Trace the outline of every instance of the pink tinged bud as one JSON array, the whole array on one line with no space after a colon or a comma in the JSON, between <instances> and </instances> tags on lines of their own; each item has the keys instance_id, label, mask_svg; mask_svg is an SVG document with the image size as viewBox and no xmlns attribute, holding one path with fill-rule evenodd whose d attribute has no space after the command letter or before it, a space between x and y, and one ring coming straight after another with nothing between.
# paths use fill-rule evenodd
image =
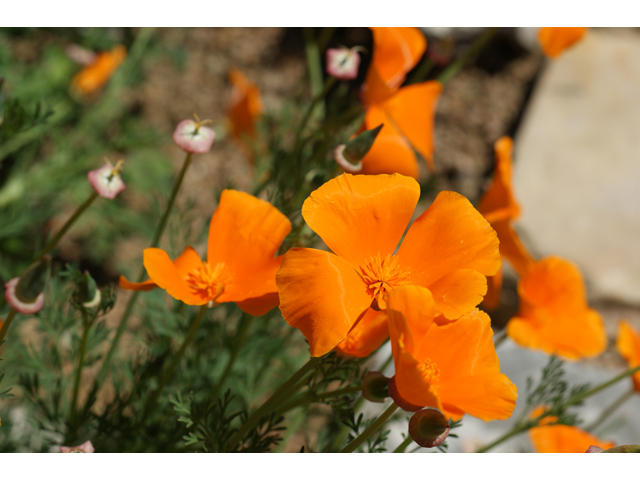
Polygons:
<instances>
[{"instance_id":1,"label":"pink tinged bud","mask_svg":"<svg viewBox=\"0 0 640 480\"><path fill-rule=\"evenodd\" d=\"M173 138L177 145L184 151L188 153L208 153L215 138L215 132L211 129L201 124L205 122L198 122L191 120L184 120L179 123L174 132Z\"/></svg>"},{"instance_id":2,"label":"pink tinged bud","mask_svg":"<svg viewBox=\"0 0 640 480\"><path fill-rule=\"evenodd\" d=\"M114 199L119 193L125 189L125 185L120 176L120 172L122 168L122 160L119 160L115 167L108 163L102 167L91 171L87 174L89 182L96 193L102 197L109 199Z\"/></svg>"},{"instance_id":3,"label":"pink tinged bud","mask_svg":"<svg viewBox=\"0 0 640 480\"><path fill-rule=\"evenodd\" d=\"M326 53L327 69L328 74L340 80L351 80L357 77L360 60L360 54L354 49L349 49L345 47L334 49L328 49Z\"/></svg>"},{"instance_id":4,"label":"pink tinged bud","mask_svg":"<svg viewBox=\"0 0 640 480\"><path fill-rule=\"evenodd\" d=\"M389 380L388 387L388 391L389 395L398 406L400 408L405 411L412 412L416 412L422 409L425 406L419 406L412 404L401 397L397 389L395 375Z\"/></svg>"},{"instance_id":5,"label":"pink tinged bud","mask_svg":"<svg viewBox=\"0 0 640 480\"><path fill-rule=\"evenodd\" d=\"M449 423L442 413L437 409L428 407L415 413L411 418L409 422L409 434L414 441L419 445L426 448L430 448L438 446L448 437L450 430Z\"/></svg>"},{"instance_id":6,"label":"pink tinged bud","mask_svg":"<svg viewBox=\"0 0 640 480\"><path fill-rule=\"evenodd\" d=\"M388 389L389 379L380 372L367 372L363 379L362 388L362 393L364 398L372 402L383 403L388 396Z\"/></svg>"},{"instance_id":7,"label":"pink tinged bud","mask_svg":"<svg viewBox=\"0 0 640 480\"><path fill-rule=\"evenodd\" d=\"M586 453L601 453L605 450L604 449L598 446L592 445L586 450L585 454Z\"/></svg>"},{"instance_id":8,"label":"pink tinged bud","mask_svg":"<svg viewBox=\"0 0 640 480\"><path fill-rule=\"evenodd\" d=\"M334 157L336 161L346 172L351 173L356 173L362 171L362 161L360 161L355 164L353 164L347 160L344 156L344 152L346 145L342 144L337 147L334 151Z\"/></svg>"},{"instance_id":9,"label":"pink tinged bud","mask_svg":"<svg viewBox=\"0 0 640 480\"><path fill-rule=\"evenodd\" d=\"M80 64L85 65L90 65L96 60L97 54L80 46L76 44L70 44L65 48L65 52L69 58Z\"/></svg>"},{"instance_id":10,"label":"pink tinged bud","mask_svg":"<svg viewBox=\"0 0 640 480\"><path fill-rule=\"evenodd\" d=\"M61 453L94 453L94 448L91 441L87 441L79 446L71 447L61 446L60 449Z\"/></svg>"},{"instance_id":11,"label":"pink tinged bud","mask_svg":"<svg viewBox=\"0 0 640 480\"><path fill-rule=\"evenodd\" d=\"M44 292L39 293L33 302L29 303L20 300L16 294L16 287L21 277L16 277L5 283L5 291L4 296L8 304L16 311L23 314L32 314L36 313L42 309L44 304Z\"/></svg>"}]
</instances>

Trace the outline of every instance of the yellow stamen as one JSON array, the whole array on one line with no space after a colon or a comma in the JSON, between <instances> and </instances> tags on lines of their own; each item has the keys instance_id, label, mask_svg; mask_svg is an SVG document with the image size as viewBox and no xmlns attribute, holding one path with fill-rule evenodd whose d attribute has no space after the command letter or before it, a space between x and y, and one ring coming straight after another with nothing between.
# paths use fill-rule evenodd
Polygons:
<instances>
[{"instance_id":1,"label":"yellow stamen","mask_svg":"<svg viewBox=\"0 0 640 480\"><path fill-rule=\"evenodd\" d=\"M438 368L436 363L429 359L424 360L426 361L420 362L417 366L417 368L423 378L430 386L430 390L435 394L440 377L440 372Z\"/></svg>"},{"instance_id":2,"label":"yellow stamen","mask_svg":"<svg viewBox=\"0 0 640 480\"><path fill-rule=\"evenodd\" d=\"M404 268L399 265L399 257L396 255L388 255L382 261L379 252L376 257L372 257L361 266L359 274L367 285L369 289L373 290L372 294L380 304L383 300L384 293L389 291L397 286L411 283L409 276L410 272L408 268Z\"/></svg>"},{"instance_id":3,"label":"yellow stamen","mask_svg":"<svg viewBox=\"0 0 640 480\"><path fill-rule=\"evenodd\" d=\"M186 279L187 284L195 291L195 293L209 299L210 301L214 301L223 293L226 280L225 275L225 263L219 263L212 268L208 263L204 263L202 267L193 272L189 273Z\"/></svg>"},{"instance_id":4,"label":"yellow stamen","mask_svg":"<svg viewBox=\"0 0 640 480\"><path fill-rule=\"evenodd\" d=\"M201 121L198 116L194 110L193 114L195 121L195 129L194 134L198 133L199 128L207 124L212 124L215 122L214 121L210 119L206 119Z\"/></svg>"}]
</instances>

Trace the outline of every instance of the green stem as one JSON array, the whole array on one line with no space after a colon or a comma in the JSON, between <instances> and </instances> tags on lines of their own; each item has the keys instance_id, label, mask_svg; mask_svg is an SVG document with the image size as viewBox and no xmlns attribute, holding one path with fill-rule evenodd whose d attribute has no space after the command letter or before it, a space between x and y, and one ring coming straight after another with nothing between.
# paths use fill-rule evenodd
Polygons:
<instances>
[{"instance_id":1,"label":"green stem","mask_svg":"<svg viewBox=\"0 0 640 480\"><path fill-rule=\"evenodd\" d=\"M113 357L123 334L126 329L130 315L140 292L136 290L130 298L119 324L115 335L97 376L83 411L83 416L88 412L99 389L105 379ZM161 220L156 229L150 248L155 248L158 244L163 233L176 198L184 179L187 170L191 162L192 154L187 153L182 167L173 189L166 208ZM145 269L143 268L140 273L137 282L141 282L145 276Z\"/></svg>"},{"instance_id":2,"label":"green stem","mask_svg":"<svg viewBox=\"0 0 640 480\"><path fill-rule=\"evenodd\" d=\"M235 345L232 352L225 369L220 379L217 383L211 394L212 401L214 402L217 400L219 393L232 369L232 368L242 346L243 346L250 328L255 317L243 314L240 320L237 333L236 331Z\"/></svg>"},{"instance_id":3,"label":"green stem","mask_svg":"<svg viewBox=\"0 0 640 480\"><path fill-rule=\"evenodd\" d=\"M375 432L382 427L398 408L398 404L392 403L380 417L379 417L363 432L345 447L340 453L350 453L356 450L360 446Z\"/></svg>"},{"instance_id":4,"label":"green stem","mask_svg":"<svg viewBox=\"0 0 640 480\"><path fill-rule=\"evenodd\" d=\"M597 393L605 389L623 379L634 374L635 373L640 370L640 366L629 369L621 374L608 381L601 384L588 391L570 398L565 404L565 407L579 404L581 402L588 397Z\"/></svg>"},{"instance_id":5,"label":"green stem","mask_svg":"<svg viewBox=\"0 0 640 480\"><path fill-rule=\"evenodd\" d=\"M79 355L78 364L76 372L71 406L68 423L70 431L73 431L75 427L74 425L77 414L77 405L80 383L81 381L87 344L90 327L91 322L87 320L85 311L83 313L83 333ZM68 437L67 440L74 440Z\"/></svg>"},{"instance_id":6,"label":"green stem","mask_svg":"<svg viewBox=\"0 0 640 480\"><path fill-rule=\"evenodd\" d=\"M314 37L313 28L311 27L304 27L303 31L305 39L305 47L311 87L312 96L316 96L321 92L323 83L322 66L318 45Z\"/></svg>"},{"instance_id":7,"label":"green stem","mask_svg":"<svg viewBox=\"0 0 640 480\"><path fill-rule=\"evenodd\" d=\"M476 453L485 453L501 443L514 436L524 432L528 430L528 426L525 425L511 430L501 437L495 441L488 445L476 451Z\"/></svg>"},{"instance_id":8,"label":"green stem","mask_svg":"<svg viewBox=\"0 0 640 480\"><path fill-rule=\"evenodd\" d=\"M404 440L392 453L405 453L406 448L413 442L413 439L409 436L407 436Z\"/></svg>"},{"instance_id":9,"label":"green stem","mask_svg":"<svg viewBox=\"0 0 640 480\"><path fill-rule=\"evenodd\" d=\"M329 77L325 83L324 87L318 95L314 96L313 100L301 122L296 133L296 146L293 151L297 151L301 142L301 137L305 127L311 117L316 106L320 102L324 99L337 80L333 77Z\"/></svg>"},{"instance_id":10,"label":"green stem","mask_svg":"<svg viewBox=\"0 0 640 480\"><path fill-rule=\"evenodd\" d=\"M360 392L362 390L362 386L358 385L359 386L353 386L331 391L316 394L309 392L295 399L281 407L275 410L275 415L279 416L289 411L298 407L308 405L312 403L316 403L324 399L338 396L351 394Z\"/></svg>"},{"instance_id":11,"label":"green stem","mask_svg":"<svg viewBox=\"0 0 640 480\"><path fill-rule=\"evenodd\" d=\"M350 430L348 426L343 423L340 427L336 435L325 451L328 452L333 452L337 451L341 444L344 438ZM360 397L353 407L354 417L364 402L364 397L360 395Z\"/></svg>"},{"instance_id":12,"label":"green stem","mask_svg":"<svg viewBox=\"0 0 640 480\"><path fill-rule=\"evenodd\" d=\"M414 71L409 77L406 82L406 85L409 85L424 81L435 66L435 62L428 57L425 57Z\"/></svg>"},{"instance_id":13,"label":"green stem","mask_svg":"<svg viewBox=\"0 0 640 480\"><path fill-rule=\"evenodd\" d=\"M599 417L591 424L584 429L588 432L592 432L598 427L613 413L634 395L635 390L633 387L622 395L607 408L603 411Z\"/></svg>"},{"instance_id":14,"label":"green stem","mask_svg":"<svg viewBox=\"0 0 640 480\"><path fill-rule=\"evenodd\" d=\"M249 431L256 426L261 419L269 414L280 401L289 393L291 389L295 387L299 380L316 367L321 362L323 357L311 357L309 361L304 365L294 374L259 408L255 411L239 429L227 442L224 449L226 451L238 445Z\"/></svg>"},{"instance_id":15,"label":"green stem","mask_svg":"<svg viewBox=\"0 0 640 480\"><path fill-rule=\"evenodd\" d=\"M447 67L440 75L437 79L441 84L444 84L460 72L465 65L478 54L481 50L497 32L500 29L497 27L489 28L479 37L475 41L463 55Z\"/></svg>"},{"instance_id":16,"label":"green stem","mask_svg":"<svg viewBox=\"0 0 640 480\"><path fill-rule=\"evenodd\" d=\"M55 247L64 234L66 233L73 224L91 204L98 196L98 193L94 191L84 203L79 207L76 210L54 237L49 241L41 252L37 257L34 263L40 260Z\"/></svg>"},{"instance_id":17,"label":"green stem","mask_svg":"<svg viewBox=\"0 0 640 480\"><path fill-rule=\"evenodd\" d=\"M380 368L379 372L384 373L384 371L393 360L393 354L390 354L389 356Z\"/></svg>"},{"instance_id":18,"label":"green stem","mask_svg":"<svg viewBox=\"0 0 640 480\"><path fill-rule=\"evenodd\" d=\"M17 311L12 308L9 313L4 322L3 323L2 327L0 330L0 345L2 344L5 338L9 328L14 318L17 313Z\"/></svg>"},{"instance_id":19,"label":"green stem","mask_svg":"<svg viewBox=\"0 0 640 480\"><path fill-rule=\"evenodd\" d=\"M324 27L318 39L317 43L318 51L320 52L324 51L327 47L337 27Z\"/></svg>"},{"instance_id":20,"label":"green stem","mask_svg":"<svg viewBox=\"0 0 640 480\"><path fill-rule=\"evenodd\" d=\"M494 336L494 341L493 339L494 344L494 348L497 349L499 345L505 341L507 337L506 330L506 329Z\"/></svg>"},{"instance_id":21,"label":"green stem","mask_svg":"<svg viewBox=\"0 0 640 480\"><path fill-rule=\"evenodd\" d=\"M144 408L140 425L143 425L153 408L158 397L167 383L170 379L175 369L181 360L187 348L193 339L201 323L208 308L206 304L201 306L199 311L195 318L192 322L189 330L180 348L173 358L172 362L165 372L160 382L158 387L149 398Z\"/></svg>"}]
</instances>

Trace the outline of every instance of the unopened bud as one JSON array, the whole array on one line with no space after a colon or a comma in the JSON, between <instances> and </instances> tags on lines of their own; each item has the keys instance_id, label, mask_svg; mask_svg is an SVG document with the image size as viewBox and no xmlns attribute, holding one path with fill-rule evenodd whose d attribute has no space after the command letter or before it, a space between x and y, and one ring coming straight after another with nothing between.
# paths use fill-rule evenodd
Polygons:
<instances>
[{"instance_id":1,"label":"unopened bud","mask_svg":"<svg viewBox=\"0 0 640 480\"><path fill-rule=\"evenodd\" d=\"M403 410L410 412L416 412L425 407L412 404L401 397L397 389L395 375L389 380L388 387L388 391L389 395L398 406Z\"/></svg>"},{"instance_id":2,"label":"unopened bud","mask_svg":"<svg viewBox=\"0 0 640 480\"><path fill-rule=\"evenodd\" d=\"M208 153L215 138L215 133L212 129L205 126L208 123L212 123L212 120L200 120L194 112L195 121L189 119L181 121L177 126L173 134L173 138L176 144L184 151L188 153Z\"/></svg>"},{"instance_id":3,"label":"unopened bud","mask_svg":"<svg viewBox=\"0 0 640 480\"><path fill-rule=\"evenodd\" d=\"M601 447L593 445L591 445L586 451L585 453L600 453L604 452L604 449Z\"/></svg>"},{"instance_id":4,"label":"unopened bud","mask_svg":"<svg viewBox=\"0 0 640 480\"><path fill-rule=\"evenodd\" d=\"M49 276L51 256L46 255L42 260L29 266L20 277L16 277L5 283L5 298L11 307L20 313L27 314L37 313L44 306L44 289Z\"/></svg>"},{"instance_id":5,"label":"unopened bud","mask_svg":"<svg viewBox=\"0 0 640 480\"><path fill-rule=\"evenodd\" d=\"M86 308L93 308L99 305L101 300L101 293L95 281L91 276L88 271L85 271L76 287L76 297L81 304Z\"/></svg>"},{"instance_id":6,"label":"unopened bud","mask_svg":"<svg viewBox=\"0 0 640 480\"><path fill-rule=\"evenodd\" d=\"M355 47L351 49L344 47L333 49L328 49L326 53L327 69L328 74L340 80L350 80L357 77L360 60L360 56L358 51L361 47Z\"/></svg>"},{"instance_id":7,"label":"unopened bud","mask_svg":"<svg viewBox=\"0 0 640 480\"><path fill-rule=\"evenodd\" d=\"M334 151L334 158L347 172L356 173L362 169L362 160L370 150L378 134L384 125L382 124L373 129L365 131L349 141L347 144L338 146Z\"/></svg>"},{"instance_id":8,"label":"unopened bud","mask_svg":"<svg viewBox=\"0 0 640 480\"><path fill-rule=\"evenodd\" d=\"M364 377L362 385L362 393L364 398L372 402L382 403L389 397L388 390L389 378L385 376L380 372L367 372Z\"/></svg>"},{"instance_id":9,"label":"unopened bud","mask_svg":"<svg viewBox=\"0 0 640 480\"><path fill-rule=\"evenodd\" d=\"M442 413L437 409L428 407L415 413L411 418L409 422L409 434L414 441L419 445L426 448L430 448L438 446L448 437L450 430L450 426L448 421Z\"/></svg>"},{"instance_id":10,"label":"unopened bud","mask_svg":"<svg viewBox=\"0 0 640 480\"><path fill-rule=\"evenodd\" d=\"M125 189L125 185L120 176L123 167L124 161L120 159L114 167L105 157L106 165L97 169L90 171L87 175L89 182L96 193L102 197L109 199L114 199L119 193Z\"/></svg>"}]
</instances>

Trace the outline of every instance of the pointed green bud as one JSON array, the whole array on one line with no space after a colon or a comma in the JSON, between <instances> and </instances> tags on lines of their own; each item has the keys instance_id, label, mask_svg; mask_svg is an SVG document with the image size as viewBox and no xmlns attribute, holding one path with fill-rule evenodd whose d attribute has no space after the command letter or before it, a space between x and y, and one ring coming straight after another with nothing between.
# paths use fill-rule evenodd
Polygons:
<instances>
[{"instance_id":1,"label":"pointed green bud","mask_svg":"<svg viewBox=\"0 0 640 480\"><path fill-rule=\"evenodd\" d=\"M23 272L19 279L15 288L15 295L19 301L27 304L34 303L37 299L39 295L43 293L47 281L50 273L51 256L47 255L38 262L31 265Z\"/></svg>"},{"instance_id":2,"label":"pointed green bud","mask_svg":"<svg viewBox=\"0 0 640 480\"><path fill-rule=\"evenodd\" d=\"M378 134L384 125L381 123L378 127L363 132L351 140L345 145L341 145L336 148L334 152L334 157L339 164L348 172L354 173L360 171L362 167L362 160L370 150Z\"/></svg>"},{"instance_id":3,"label":"pointed green bud","mask_svg":"<svg viewBox=\"0 0 640 480\"><path fill-rule=\"evenodd\" d=\"M448 437L450 430L449 422L439 410L434 408L429 407L415 413L411 418L409 424L409 434L414 441L419 445L426 448L430 448L438 446Z\"/></svg>"},{"instance_id":4,"label":"pointed green bud","mask_svg":"<svg viewBox=\"0 0 640 480\"><path fill-rule=\"evenodd\" d=\"M85 270L76 288L76 295L79 302L86 308L92 308L98 306L101 300L101 293L95 281L91 276L88 271Z\"/></svg>"},{"instance_id":5,"label":"pointed green bud","mask_svg":"<svg viewBox=\"0 0 640 480\"><path fill-rule=\"evenodd\" d=\"M623 445L615 447L603 451L603 452L600 453L640 453L640 445Z\"/></svg>"},{"instance_id":6,"label":"pointed green bud","mask_svg":"<svg viewBox=\"0 0 640 480\"><path fill-rule=\"evenodd\" d=\"M363 379L362 388L362 393L364 398L372 402L383 403L388 396L388 389L389 379L380 372L367 372Z\"/></svg>"}]
</instances>

